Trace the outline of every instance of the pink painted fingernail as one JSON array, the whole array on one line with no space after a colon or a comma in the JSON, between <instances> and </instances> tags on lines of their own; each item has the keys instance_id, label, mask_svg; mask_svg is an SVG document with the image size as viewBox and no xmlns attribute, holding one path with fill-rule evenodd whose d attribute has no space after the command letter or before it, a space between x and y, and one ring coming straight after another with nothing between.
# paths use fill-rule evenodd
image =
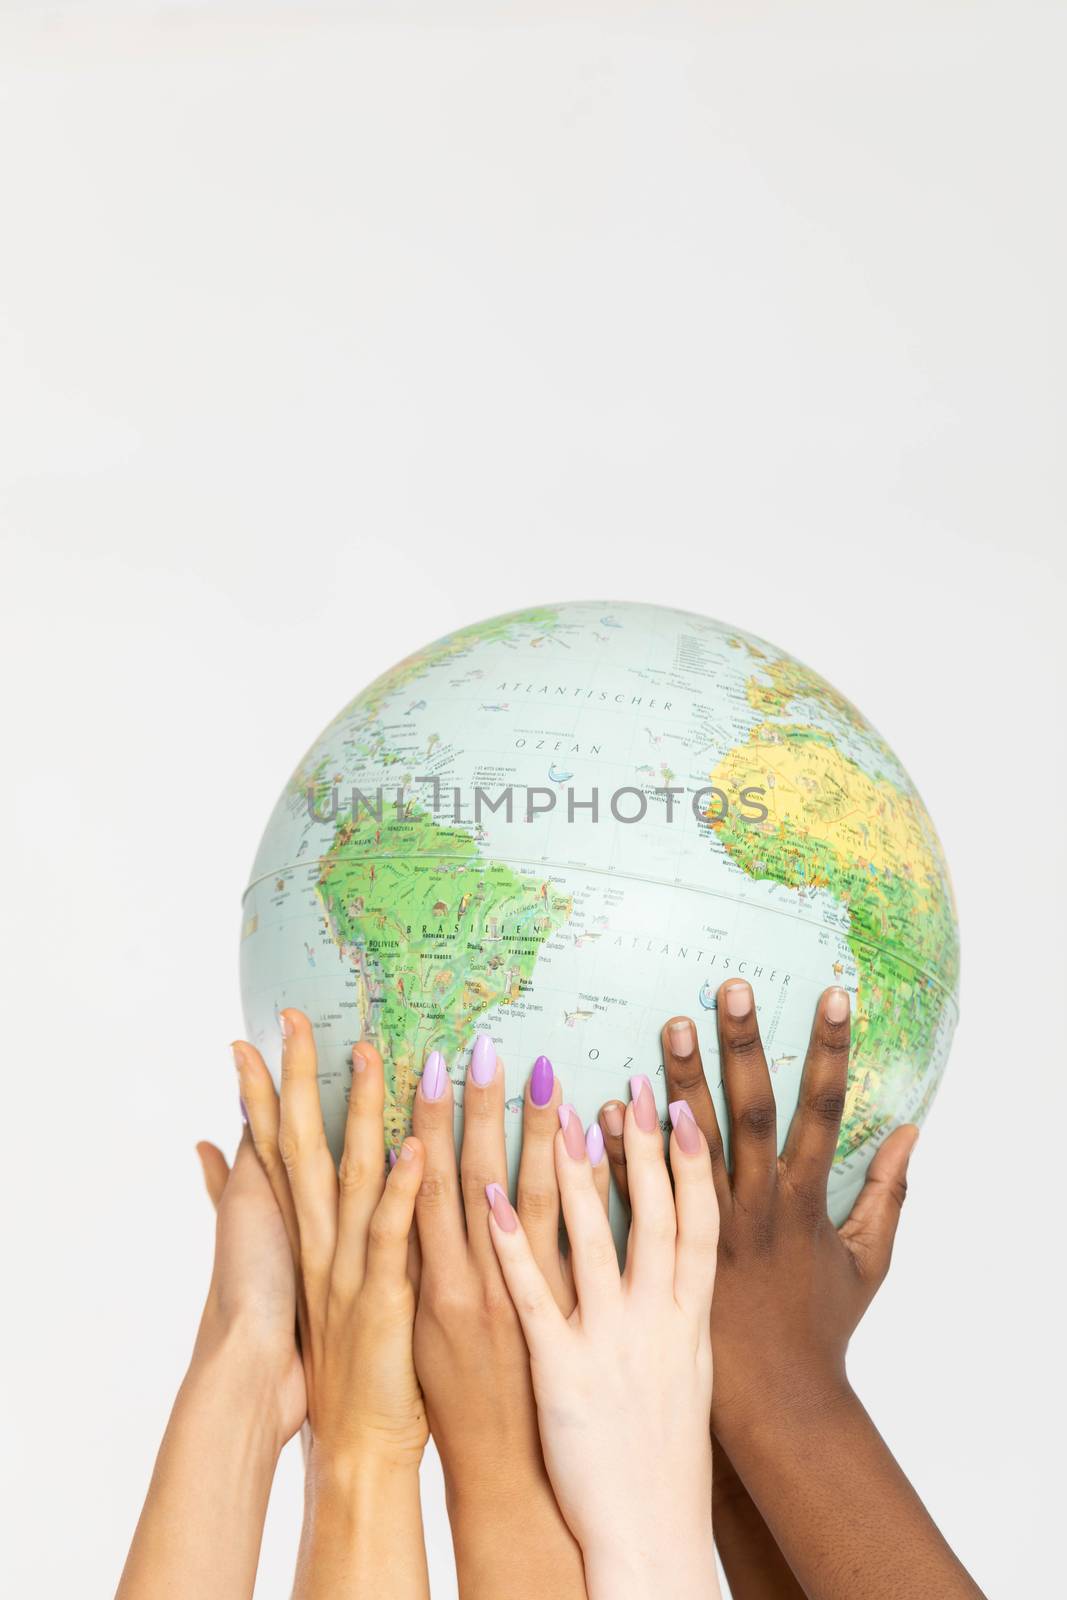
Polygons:
<instances>
[{"instance_id":1,"label":"pink painted fingernail","mask_svg":"<svg viewBox=\"0 0 1067 1600\"><path fill-rule=\"evenodd\" d=\"M578 1160L583 1159L586 1153L586 1147L583 1126L573 1106L565 1104L559 1107L558 1112L561 1127L563 1131L565 1147L572 1158Z\"/></svg>"},{"instance_id":2,"label":"pink painted fingernail","mask_svg":"<svg viewBox=\"0 0 1067 1600\"><path fill-rule=\"evenodd\" d=\"M497 1059L496 1050L491 1038L487 1033L478 1034L472 1053L470 1072L471 1079L476 1086L485 1087L492 1083L495 1076Z\"/></svg>"},{"instance_id":3,"label":"pink painted fingernail","mask_svg":"<svg viewBox=\"0 0 1067 1600\"><path fill-rule=\"evenodd\" d=\"M444 1095L448 1075L444 1058L440 1052L435 1050L428 1057L425 1063L419 1090L427 1102L436 1102Z\"/></svg>"},{"instance_id":4,"label":"pink painted fingernail","mask_svg":"<svg viewBox=\"0 0 1067 1600\"><path fill-rule=\"evenodd\" d=\"M604 1157L605 1151L604 1138L598 1123L594 1122L589 1127L586 1134L585 1144L590 1164L594 1167L598 1166Z\"/></svg>"},{"instance_id":5,"label":"pink painted fingernail","mask_svg":"<svg viewBox=\"0 0 1067 1600\"><path fill-rule=\"evenodd\" d=\"M654 1099L649 1079L644 1075L636 1075L630 1078L630 1092L635 1118L638 1128L645 1132L651 1132L656 1129L658 1122Z\"/></svg>"},{"instance_id":6,"label":"pink painted fingernail","mask_svg":"<svg viewBox=\"0 0 1067 1600\"><path fill-rule=\"evenodd\" d=\"M486 1186L486 1197L496 1223L504 1232L511 1233L516 1230L517 1218L508 1198L501 1186L497 1183L492 1183Z\"/></svg>"},{"instance_id":7,"label":"pink painted fingernail","mask_svg":"<svg viewBox=\"0 0 1067 1600\"><path fill-rule=\"evenodd\" d=\"M554 1073L551 1061L547 1056L541 1055L535 1060L530 1085L530 1095L532 1104L539 1108L548 1105L552 1097L554 1086Z\"/></svg>"},{"instance_id":8,"label":"pink painted fingernail","mask_svg":"<svg viewBox=\"0 0 1067 1600\"><path fill-rule=\"evenodd\" d=\"M687 1154L697 1154L700 1148L700 1138L698 1129L688 1104L682 1100L670 1102L668 1109L671 1122L680 1149Z\"/></svg>"}]
</instances>

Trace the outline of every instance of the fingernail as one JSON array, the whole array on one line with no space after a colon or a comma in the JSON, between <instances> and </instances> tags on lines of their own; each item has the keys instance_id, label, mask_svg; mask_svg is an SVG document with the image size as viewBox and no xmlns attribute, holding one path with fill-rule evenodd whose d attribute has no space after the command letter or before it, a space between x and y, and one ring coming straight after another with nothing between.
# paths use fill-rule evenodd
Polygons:
<instances>
[{"instance_id":1,"label":"fingernail","mask_svg":"<svg viewBox=\"0 0 1067 1600\"><path fill-rule=\"evenodd\" d=\"M388 1160L390 1172L396 1165L398 1160L398 1156L397 1152L394 1148L390 1148L388 1152Z\"/></svg>"},{"instance_id":2,"label":"fingernail","mask_svg":"<svg viewBox=\"0 0 1067 1600\"><path fill-rule=\"evenodd\" d=\"M284 1011L278 1014L278 1024L281 1035L283 1039L287 1039L292 1036L293 1028L293 1023Z\"/></svg>"},{"instance_id":3,"label":"fingernail","mask_svg":"<svg viewBox=\"0 0 1067 1600\"><path fill-rule=\"evenodd\" d=\"M685 1101L674 1101L669 1104L669 1114L679 1147L685 1154L696 1154L700 1147L699 1132L690 1108Z\"/></svg>"},{"instance_id":4,"label":"fingernail","mask_svg":"<svg viewBox=\"0 0 1067 1600\"><path fill-rule=\"evenodd\" d=\"M517 1223L516 1215L504 1191L498 1183L492 1183L486 1186L486 1197L496 1223L504 1232L511 1233L515 1231Z\"/></svg>"},{"instance_id":5,"label":"fingernail","mask_svg":"<svg viewBox=\"0 0 1067 1600\"><path fill-rule=\"evenodd\" d=\"M751 1009L751 991L748 984L742 982L729 985L726 990L725 1001L728 1014L736 1019L740 1019L748 1015Z\"/></svg>"},{"instance_id":6,"label":"fingernail","mask_svg":"<svg viewBox=\"0 0 1067 1600\"><path fill-rule=\"evenodd\" d=\"M850 1003L847 991L839 987L834 987L828 991L825 1002L824 1013L827 1020L837 1025L843 1022L850 1016Z\"/></svg>"},{"instance_id":7,"label":"fingernail","mask_svg":"<svg viewBox=\"0 0 1067 1600\"><path fill-rule=\"evenodd\" d=\"M547 1056L541 1055L535 1060L530 1085L530 1095L532 1104L540 1108L546 1106L551 1100L554 1088L554 1073L551 1061Z\"/></svg>"},{"instance_id":8,"label":"fingernail","mask_svg":"<svg viewBox=\"0 0 1067 1600\"><path fill-rule=\"evenodd\" d=\"M586 1150L584 1132L581 1121L573 1107L565 1104L560 1106L558 1112L566 1149L573 1159L580 1160L585 1156Z\"/></svg>"},{"instance_id":9,"label":"fingernail","mask_svg":"<svg viewBox=\"0 0 1067 1600\"><path fill-rule=\"evenodd\" d=\"M405 1140L400 1149L399 1158L401 1161L408 1162L414 1160L415 1156L415 1151L409 1142Z\"/></svg>"},{"instance_id":10,"label":"fingernail","mask_svg":"<svg viewBox=\"0 0 1067 1600\"><path fill-rule=\"evenodd\" d=\"M669 1032L671 1049L676 1056L684 1058L692 1054L696 1043L695 1030L692 1022L687 1017L673 1021L670 1025Z\"/></svg>"},{"instance_id":11,"label":"fingernail","mask_svg":"<svg viewBox=\"0 0 1067 1600\"><path fill-rule=\"evenodd\" d=\"M354 1073L362 1073L366 1068L366 1060L362 1056L357 1045L353 1047L352 1056L352 1065Z\"/></svg>"},{"instance_id":12,"label":"fingernail","mask_svg":"<svg viewBox=\"0 0 1067 1600\"><path fill-rule=\"evenodd\" d=\"M489 1085L495 1077L497 1056L495 1047L489 1035L484 1033L478 1035L473 1048L470 1071L471 1079L477 1086L484 1087Z\"/></svg>"},{"instance_id":13,"label":"fingernail","mask_svg":"<svg viewBox=\"0 0 1067 1600\"><path fill-rule=\"evenodd\" d=\"M637 1124L642 1131L651 1132L655 1130L658 1120L650 1082L646 1075L636 1075L630 1078L631 1099Z\"/></svg>"},{"instance_id":14,"label":"fingernail","mask_svg":"<svg viewBox=\"0 0 1067 1600\"><path fill-rule=\"evenodd\" d=\"M429 1102L438 1101L444 1093L447 1079L447 1072L444 1057L439 1051L432 1051L425 1063L420 1088L423 1098Z\"/></svg>"},{"instance_id":15,"label":"fingernail","mask_svg":"<svg viewBox=\"0 0 1067 1600\"><path fill-rule=\"evenodd\" d=\"M604 1138L598 1123L594 1122L588 1128L585 1139L586 1149L590 1163L594 1167L598 1166L603 1159L605 1152Z\"/></svg>"},{"instance_id":16,"label":"fingernail","mask_svg":"<svg viewBox=\"0 0 1067 1600\"><path fill-rule=\"evenodd\" d=\"M615 1138L622 1137L624 1129L624 1107L618 1102L612 1102L607 1104L602 1108L601 1115L610 1135Z\"/></svg>"},{"instance_id":17,"label":"fingernail","mask_svg":"<svg viewBox=\"0 0 1067 1600\"><path fill-rule=\"evenodd\" d=\"M242 1121L245 1125L248 1125L249 1121L246 1105L242 1097L239 1097L239 1104Z\"/></svg>"}]
</instances>

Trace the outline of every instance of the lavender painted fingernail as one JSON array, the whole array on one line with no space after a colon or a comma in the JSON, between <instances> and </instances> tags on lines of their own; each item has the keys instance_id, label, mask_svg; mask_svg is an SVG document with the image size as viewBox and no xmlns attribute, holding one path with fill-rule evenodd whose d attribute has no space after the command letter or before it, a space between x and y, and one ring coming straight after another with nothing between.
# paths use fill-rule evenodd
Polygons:
<instances>
[{"instance_id":1,"label":"lavender painted fingernail","mask_svg":"<svg viewBox=\"0 0 1067 1600\"><path fill-rule=\"evenodd\" d=\"M532 1104L539 1108L546 1106L551 1100L554 1088L554 1072L551 1061L547 1056L541 1055L535 1060L530 1085L530 1096Z\"/></svg>"},{"instance_id":2,"label":"lavender painted fingernail","mask_svg":"<svg viewBox=\"0 0 1067 1600\"><path fill-rule=\"evenodd\" d=\"M425 1063L420 1087L420 1091L424 1099L429 1102L438 1101L444 1093L448 1076L444 1057L440 1052L435 1050L428 1057Z\"/></svg>"},{"instance_id":3,"label":"lavender painted fingernail","mask_svg":"<svg viewBox=\"0 0 1067 1600\"><path fill-rule=\"evenodd\" d=\"M394 1148L390 1148L388 1152L388 1160L390 1172L394 1168L398 1160L398 1156L397 1152Z\"/></svg>"},{"instance_id":4,"label":"lavender painted fingernail","mask_svg":"<svg viewBox=\"0 0 1067 1600\"><path fill-rule=\"evenodd\" d=\"M605 1156L605 1144L603 1134L598 1123L594 1122L589 1127L586 1134L586 1148L590 1163L594 1167L598 1166Z\"/></svg>"},{"instance_id":5,"label":"lavender painted fingernail","mask_svg":"<svg viewBox=\"0 0 1067 1600\"><path fill-rule=\"evenodd\" d=\"M492 1083L495 1076L497 1059L496 1050L492 1040L488 1034L482 1033L476 1039L472 1053L470 1073L473 1083L481 1087L485 1087Z\"/></svg>"},{"instance_id":6,"label":"lavender painted fingernail","mask_svg":"<svg viewBox=\"0 0 1067 1600\"><path fill-rule=\"evenodd\" d=\"M247 1126L249 1122L247 1111L243 1097L239 1097L239 1104L242 1121Z\"/></svg>"}]
</instances>

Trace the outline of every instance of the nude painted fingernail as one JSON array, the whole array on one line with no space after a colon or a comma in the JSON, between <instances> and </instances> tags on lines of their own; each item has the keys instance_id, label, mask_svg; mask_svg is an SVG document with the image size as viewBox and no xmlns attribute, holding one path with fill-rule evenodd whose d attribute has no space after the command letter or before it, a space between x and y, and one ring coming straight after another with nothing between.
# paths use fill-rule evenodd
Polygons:
<instances>
[{"instance_id":1,"label":"nude painted fingernail","mask_svg":"<svg viewBox=\"0 0 1067 1600\"><path fill-rule=\"evenodd\" d=\"M692 1054L696 1044L695 1028L689 1018L681 1018L670 1023L669 1034L671 1050L678 1057L685 1058Z\"/></svg>"},{"instance_id":2,"label":"nude painted fingernail","mask_svg":"<svg viewBox=\"0 0 1067 1600\"><path fill-rule=\"evenodd\" d=\"M437 1102L444 1093L448 1075L443 1055L438 1051L432 1051L425 1063L420 1086L420 1091L424 1099L429 1102Z\"/></svg>"},{"instance_id":3,"label":"nude painted fingernail","mask_svg":"<svg viewBox=\"0 0 1067 1600\"><path fill-rule=\"evenodd\" d=\"M850 1016L850 1003L847 991L839 987L833 987L827 993L824 1008L824 1013L827 1020L835 1024L843 1023Z\"/></svg>"},{"instance_id":4,"label":"nude painted fingernail","mask_svg":"<svg viewBox=\"0 0 1067 1600\"><path fill-rule=\"evenodd\" d=\"M555 1079L552 1063L547 1056L541 1055L535 1060L530 1085L530 1095L532 1104L539 1108L548 1105L552 1097Z\"/></svg>"},{"instance_id":5,"label":"nude painted fingernail","mask_svg":"<svg viewBox=\"0 0 1067 1600\"><path fill-rule=\"evenodd\" d=\"M470 1073L473 1083L480 1087L488 1086L495 1078L497 1058L495 1046L489 1035L484 1033L477 1036L472 1053Z\"/></svg>"},{"instance_id":6,"label":"nude painted fingernail","mask_svg":"<svg viewBox=\"0 0 1067 1600\"><path fill-rule=\"evenodd\" d=\"M515 1231L517 1224L516 1215L506 1194L499 1184L493 1183L486 1186L486 1197L496 1223L504 1232L511 1233Z\"/></svg>"},{"instance_id":7,"label":"nude painted fingernail","mask_svg":"<svg viewBox=\"0 0 1067 1600\"><path fill-rule=\"evenodd\" d=\"M569 1155L574 1159L582 1160L586 1153L586 1146L583 1127L581 1121L573 1107L567 1104L559 1106L558 1113L564 1136L564 1143Z\"/></svg>"},{"instance_id":8,"label":"nude painted fingernail","mask_svg":"<svg viewBox=\"0 0 1067 1600\"><path fill-rule=\"evenodd\" d=\"M699 1132L690 1108L684 1100L670 1102L668 1109L671 1122L680 1149L687 1154L697 1154L700 1148L700 1139Z\"/></svg>"},{"instance_id":9,"label":"nude painted fingernail","mask_svg":"<svg viewBox=\"0 0 1067 1600\"><path fill-rule=\"evenodd\" d=\"M653 1132L657 1126L658 1120L650 1082L646 1075L636 1075L630 1078L631 1101L637 1125L643 1132Z\"/></svg>"},{"instance_id":10,"label":"nude painted fingernail","mask_svg":"<svg viewBox=\"0 0 1067 1600\"><path fill-rule=\"evenodd\" d=\"M610 1102L602 1108L601 1115L609 1134L617 1139L623 1135L624 1127L624 1107L618 1102Z\"/></svg>"},{"instance_id":11,"label":"nude painted fingernail","mask_svg":"<svg viewBox=\"0 0 1067 1600\"><path fill-rule=\"evenodd\" d=\"M735 1019L741 1019L748 1015L751 1009L751 991L747 983L742 982L729 985L726 990L725 998L727 1013Z\"/></svg>"},{"instance_id":12,"label":"nude painted fingernail","mask_svg":"<svg viewBox=\"0 0 1067 1600\"><path fill-rule=\"evenodd\" d=\"M604 1158L605 1150L604 1138L598 1123L594 1122L588 1128L585 1140L587 1154L592 1167L598 1166Z\"/></svg>"}]
</instances>

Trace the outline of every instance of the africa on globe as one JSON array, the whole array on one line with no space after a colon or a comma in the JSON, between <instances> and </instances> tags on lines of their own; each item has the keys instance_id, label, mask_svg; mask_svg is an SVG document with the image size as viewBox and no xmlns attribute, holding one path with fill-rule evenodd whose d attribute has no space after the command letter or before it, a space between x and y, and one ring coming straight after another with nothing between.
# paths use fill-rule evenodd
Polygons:
<instances>
[{"instance_id":1,"label":"africa on globe","mask_svg":"<svg viewBox=\"0 0 1067 1600\"><path fill-rule=\"evenodd\" d=\"M703 616L650 605L573 602L515 612L461 629L409 656L356 696L310 747L272 811L244 897L241 975L247 1030L276 1076L280 1065L279 1010L297 1006L314 1024L327 1137L340 1155L354 1042L372 1039L387 1064L389 1142L402 1140L426 1055L441 1050L452 1074L459 1119L468 1056L479 1031L491 1034L506 1070L509 1163L517 1164L523 1088L536 1056L547 1055L584 1123L638 1071L650 1076L667 1124L658 1032L671 1014L694 1016L721 1127L725 1125L714 1013L719 984L738 975L751 983L777 1104L779 1145L788 1131L818 994L837 983L852 994L852 1043L846 1104L827 1200L835 1222L847 1215L875 1150L893 1128L926 1115L946 1062L958 1012L959 942L950 876L930 817L901 763L855 706L816 673L764 641Z\"/></svg>"}]
</instances>

